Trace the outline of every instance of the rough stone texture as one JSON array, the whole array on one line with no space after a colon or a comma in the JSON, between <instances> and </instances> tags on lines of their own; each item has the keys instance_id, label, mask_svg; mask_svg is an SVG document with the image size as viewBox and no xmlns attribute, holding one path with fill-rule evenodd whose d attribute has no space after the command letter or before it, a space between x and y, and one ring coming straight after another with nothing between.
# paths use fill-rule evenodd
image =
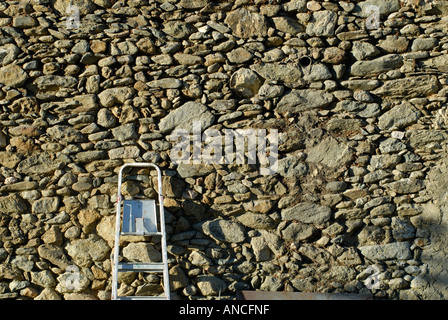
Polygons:
<instances>
[{"instance_id":1,"label":"rough stone texture","mask_svg":"<svg viewBox=\"0 0 448 320\"><path fill-rule=\"evenodd\" d=\"M188 102L170 113L167 117L163 118L160 122L159 127L162 132L167 132L171 131L175 129L183 129L191 132L193 128L193 122L197 120L200 124L203 131L212 124L215 118L214 117L205 105L199 103L193 102Z\"/></svg>"}]
</instances>

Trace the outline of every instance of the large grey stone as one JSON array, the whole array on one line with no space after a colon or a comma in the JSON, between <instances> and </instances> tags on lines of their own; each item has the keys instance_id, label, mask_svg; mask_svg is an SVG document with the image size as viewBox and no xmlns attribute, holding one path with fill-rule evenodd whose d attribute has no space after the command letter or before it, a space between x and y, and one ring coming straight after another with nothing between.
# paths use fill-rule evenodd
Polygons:
<instances>
[{"instance_id":1,"label":"large grey stone","mask_svg":"<svg viewBox=\"0 0 448 320\"><path fill-rule=\"evenodd\" d=\"M233 243L242 243L245 239L244 228L238 223L228 220L219 218L214 220L203 223L200 226L201 231L207 235L217 240L217 241Z\"/></svg>"},{"instance_id":2,"label":"large grey stone","mask_svg":"<svg viewBox=\"0 0 448 320\"><path fill-rule=\"evenodd\" d=\"M301 81L303 76L303 73L300 66L294 63L267 63L263 64L254 64L249 67L259 74L265 79L276 81L281 81L285 83L293 83Z\"/></svg>"},{"instance_id":3,"label":"large grey stone","mask_svg":"<svg viewBox=\"0 0 448 320\"><path fill-rule=\"evenodd\" d=\"M437 130L410 130L406 136L407 140L412 148L418 148L423 147L431 143L438 142L442 142L448 140L448 135L445 131Z\"/></svg>"},{"instance_id":4,"label":"large grey stone","mask_svg":"<svg viewBox=\"0 0 448 320\"><path fill-rule=\"evenodd\" d=\"M415 179L405 178L400 180L386 184L385 186L392 191L393 191L399 194L408 194L417 192L423 189L425 185L423 180Z\"/></svg>"},{"instance_id":5,"label":"large grey stone","mask_svg":"<svg viewBox=\"0 0 448 320\"><path fill-rule=\"evenodd\" d=\"M330 11L317 11L312 13L313 14L306 28L306 33L310 36L332 36L334 35L337 19L337 13Z\"/></svg>"},{"instance_id":6,"label":"large grey stone","mask_svg":"<svg viewBox=\"0 0 448 320\"><path fill-rule=\"evenodd\" d=\"M292 156L288 156L278 161L278 167L277 171L281 176L288 177L293 177L297 178L300 177L305 176L308 171L308 167L305 163L301 162L299 158Z\"/></svg>"},{"instance_id":7,"label":"large grey stone","mask_svg":"<svg viewBox=\"0 0 448 320\"><path fill-rule=\"evenodd\" d=\"M99 101L101 106L107 107L111 107L115 105L116 104L122 104L127 100L132 98L135 92L135 90L131 87L113 87L115 88L110 88L105 90L98 94Z\"/></svg>"},{"instance_id":8,"label":"large grey stone","mask_svg":"<svg viewBox=\"0 0 448 320\"><path fill-rule=\"evenodd\" d=\"M302 241L307 239L311 237L315 232L315 228L312 226L308 224L300 223L292 223L284 229L282 231L282 236L284 240L294 242Z\"/></svg>"},{"instance_id":9,"label":"large grey stone","mask_svg":"<svg viewBox=\"0 0 448 320\"><path fill-rule=\"evenodd\" d=\"M442 72L448 72L448 54L443 54L426 60L421 63L427 68L433 68L437 69ZM434 38L430 38L428 39L432 39Z\"/></svg>"},{"instance_id":10,"label":"large grey stone","mask_svg":"<svg viewBox=\"0 0 448 320\"><path fill-rule=\"evenodd\" d=\"M419 119L421 114L419 110L412 105L408 103L403 103L394 107L390 110L383 114L379 119L378 123L378 127L383 130L396 129L400 129L414 123Z\"/></svg>"},{"instance_id":11,"label":"large grey stone","mask_svg":"<svg viewBox=\"0 0 448 320\"><path fill-rule=\"evenodd\" d=\"M222 294L227 287L226 283L218 277L214 276L204 275L202 275L197 277L196 282L197 280L197 285L201 293L205 296L215 296L221 294Z\"/></svg>"},{"instance_id":12,"label":"large grey stone","mask_svg":"<svg viewBox=\"0 0 448 320\"><path fill-rule=\"evenodd\" d=\"M371 11L367 10L369 6L378 6L380 15L387 15L400 9L400 0L369 0L367 1L363 1L358 3L355 7L352 13L363 18L366 18L371 15Z\"/></svg>"},{"instance_id":13,"label":"large grey stone","mask_svg":"<svg viewBox=\"0 0 448 320\"><path fill-rule=\"evenodd\" d=\"M35 79L33 83L36 85L39 90L44 90L57 91L61 88L74 88L78 84L78 80L71 76L48 75L44 75Z\"/></svg>"},{"instance_id":14,"label":"large grey stone","mask_svg":"<svg viewBox=\"0 0 448 320\"><path fill-rule=\"evenodd\" d=\"M58 157L54 154L44 152L44 153L35 154L23 160L18 164L17 171L24 174L28 175L41 174L48 174L53 172L57 169L61 167L69 161L62 157Z\"/></svg>"},{"instance_id":15,"label":"large grey stone","mask_svg":"<svg viewBox=\"0 0 448 320\"><path fill-rule=\"evenodd\" d=\"M107 255L110 251L110 248L106 241L94 234L90 234L87 239L80 239L74 240L67 244L65 248L67 252L72 258L76 265L83 267L89 267L96 261L102 261Z\"/></svg>"},{"instance_id":16,"label":"large grey stone","mask_svg":"<svg viewBox=\"0 0 448 320\"><path fill-rule=\"evenodd\" d=\"M410 98L415 97L428 96L432 94L437 93L440 87L440 83L435 75L420 75L418 76L413 76L405 78L386 81L383 85L372 92L373 93L380 96L394 96Z\"/></svg>"},{"instance_id":17,"label":"large grey stone","mask_svg":"<svg viewBox=\"0 0 448 320\"><path fill-rule=\"evenodd\" d=\"M204 130L213 124L215 118L206 106L200 103L191 101L186 103L178 108L172 111L165 117L160 121L159 126L160 131L165 132L163 133L169 132L177 128L186 130L191 132L193 128L193 122L198 121L201 126L201 130Z\"/></svg>"},{"instance_id":18,"label":"large grey stone","mask_svg":"<svg viewBox=\"0 0 448 320\"><path fill-rule=\"evenodd\" d=\"M17 57L20 53L21 51L16 45L11 43L8 43L0 47L0 66L5 66L13 62Z\"/></svg>"},{"instance_id":19,"label":"large grey stone","mask_svg":"<svg viewBox=\"0 0 448 320\"><path fill-rule=\"evenodd\" d=\"M19 66L17 65L6 65L8 66L1 67L0 70L0 83L9 86L16 88L18 88L24 85L28 77L27 73Z\"/></svg>"},{"instance_id":20,"label":"large grey stone","mask_svg":"<svg viewBox=\"0 0 448 320\"><path fill-rule=\"evenodd\" d=\"M112 129L112 133L115 138L120 141L124 141L128 140L135 139L138 137L137 133L137 129L134 123L129 123L114 128Z\"/></svg>"},{"instance_id":21,"label":"large grey stone","mask_svg":"<svg viewBox=\"0 0 448 320\"><path fill-rule=\"evenodd\" d=\"M303 202L296 205L294 207L282 210L281 215L283 220L296 220L299 222L311 224L321 224L326 222L330 220L331 216L331 210L328 206L323 206L312 203Z\"/></svg>"},{"instance_id":22,"label":"large grey stone","mask_svg":"<svg viewBox=\"0 0 448 320\"><path fill-rule=\"evenodd\" d=\"M32 206L32 210L33 214L48 213L52 213L56 212L59 206L60 201L58 197L45 197L40 199L33 202Z\"/></svg>"},{"instance_id":23,"label":"large grey stone","mask_svg":"<svg viewBox=\"0 0 448 320\"><path fill-rule=\"evenodd\" d=\"M267 215L265 214L253 213L249 212L243 214L237 218L237 221L246 226L250 228L257 229L270 229L274 227L275 223L273 219Z\"/></svg>"},{"instance_id":24,"label":"large grey stone","mask_svg":"<svg viewBox=\"0 0 448 320\"><path fill-rule=\"evenodd\" d=\"M267 19L264 15L256 13L251 12L245 8L240 8L227 14L225 19L225 23L231 28L233 32L237 37L245 39L255 36L266 36L268 31L269 25Z\"/></svg>"},{"instance_id":25,"label":"large grey stone","mask_svg":"<svg viewBox=\"0 0 448 320\"><path fill-rule=\"evenodd\" d=\"M83 142L85 139L84 135L79 131L75 129L71 126L65 125L57 125L47 129L47 134L51 137L56 141L63 144L75 143L79 142Z\"/></svg>"},{"instance_id":26,"label":"large grey stone","mask_svg":"<svg viewBox=\"0 0 448 320\"><path fill-rule=\"evenodd\" d=\"M336 110L342 109L346 111L351 112L362 118L368 118L376 116L380 114L381 110L379 104L375 103L368 103L357 101L348 100L344 100L342 101L337 103L336 108Z\"/></svg>"},{"instance_id":27,"label":"large grey stone","mask_svg":"<svg viewBox=\"0 0 448 320\"><path fill-rule=\"evenodd\" d=\"M195 28L189 24L182 21L172 20L174 21L166 21L163 25L163 32L164 32L172 37L176 39L185 39L195 31Z\"/></svg>"},{"instance_id":28,"label":"large grey stone","mask_svg":"<svg viewBox=\"0 0 448 320\"><path fill-rule=\"evenodd\" d=\"M395 243L382 244L378 245L364 246L358 247L364 257L368 258L368 259L376 261L381 260L391 260L395 259L400 260L406 260L411 258L412 254L410 248L411 244L408 242L393 242Z\"/></svg>"},{"instance_id":29,"label":"large grey stone","mask_svg":"<svg viewBox=\"0 0 448 320\"><path fill-rule=\"evenodd\" d=\"M368 42L362 41L354 41L352 47L352 51L351 51L354 57L358 60L364 60L372 58L380 54L380 52L378 48L372 44Z\"/></svg>"},{"instance_id":30,"label":"large grey stone","mask_svg":"<svg viewBox=\"0 0 448 320\"><path fill-rule=\"evenodd\" d=\"M381 153L385 154L386 153L396 153L406 149L406 145L400 141L396 139L392 138L388 138L380 143L379 148L381 152Z\"/></svg>"},{"instance_id":31,"label":"large grey stone","mask_svg":"<svg viewBox=\"0 0 448 320\"><path fill-rule=\"evenodd\" d=\"M161 253L153 247L155 246L148 243L141 242L139 243L131 243L127 245L127 246L123 248L123 255L128 261L139 262L157 262L161 260Z\"/></svg>"},{"instance_id":32,"label":"large grey stone","mask_svg":"<svg viewBox=\"0 0 448 320\"><path fill-rule=\"evenodd\" d=\"M262 81L256 72L252 71L251 69L245 68L241 68L232 74L230 81L230 87L242 96L246 98L250 98L257 94L259 89L262 85Z\"/></svg>"},{"instance_id":33,"label":"large grey stone","mask_svg":"<svg viewBox=\"0 0 448 320\"><path fill-rule=\"evenodd\" d=\"M297 19L294 19L290 17L273 17L272 20L276 29L283 32L288 33L292 35L295 35L305 30L305 27L297 22Z\"/></svg>"},{"instance_id":34,"label":"large grey stone","mask_svg":"<svg viewBox=\"0 0 448 320\"><path fill-rule=\"evenodd\" d=\"M347 164L352 160L354 155L352 149L347 145L345 143L339 142L335 139L331 137L328 137L323 140L317 145L308 150L307 162L312 163L319 163L331 168L335 168L343 166Z\"/></svg>"},{"instance_id":35,"label":"large grey stone","mask_svg":"<svg viewBox=\"0 0 448 320\"><path fill-rule=\"evenodd\" d=\"M61 247L53 244L44 244L38 247L38 253L40 257L47 260L51 263L59 267L59 268L66 269L70 264L70 262L66 255Z\"/></svg>"},{"instance_id":36,"label":"large grey stone","mask_svg":"<svg viewBox=\"0 0 448 320\"><path fill-rule=\"evenodd\" d=\"M362 61L357 61L352 65L350 70L350 74L354 76L366 76L380 73L395 69L401 67L403 64L403 59L400 55L394 54L390 54L372 60Z\"/></svg>"},{"instance_id":37,"label":"large grey stone","mask_svg":"<svg viewBox=\"0 0 448 320\"><path fill-rule=\"evenodd\" d=\"M25 201L16 194L11 194L11 195L0 197L0 213L8 214L19 213L23 213L27 210L27 206Z\"/></svg>"},{"instance_id":38,"label":"large grey stone","mask_svg":"<svg viewBox=\"0 0 448 320\"><path fill-rule=\"evenodd\" d=\"M315 63L311 65L310 71L306 73L303 79L307 81L320 81L332 79L332 75L328 68L323 64L321 63Z\"/></svg>"},{"instance_id":39,"label":"large grey stone","mask_svg":"<svg viewBox=\"0 0 448 320\"><path fill-rule=\"evenodd\" d=\"M326 92L322 90L308 90L305 89L301 90L293 90L289 93L284 96L278 103L276 109L277 112L282 113L288 112L293 113L298 113L307 110L313 109L324 108L332 102L334 98L333 94Z\"/></svg>"}]
</instances>

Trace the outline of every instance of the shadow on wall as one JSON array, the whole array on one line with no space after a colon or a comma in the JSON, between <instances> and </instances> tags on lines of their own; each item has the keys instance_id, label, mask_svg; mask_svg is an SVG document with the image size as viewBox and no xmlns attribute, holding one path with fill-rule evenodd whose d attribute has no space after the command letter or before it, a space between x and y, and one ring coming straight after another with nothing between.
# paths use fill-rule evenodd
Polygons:
<instances>
[{"instance_id":1,"label":"shadow on wall","mask_svg":"<svg viewBox=\"0 0 448 320\"><path fill-rule=\"evenodd\" d=\"M421 256L421 260L426 270L422 270L422 275L415 277L411 284L415 292L424 300L443 300L448 299L448 260L446 259L448 252L448 239L446 236L448 233L448 174L447 158L444 158L428 172L426 184L428 194L432 196L433 200L423 205L421 214L410 219L423 234L421 236L427 236L428 243L422 246Z\"/></svg>"}]
</instances>

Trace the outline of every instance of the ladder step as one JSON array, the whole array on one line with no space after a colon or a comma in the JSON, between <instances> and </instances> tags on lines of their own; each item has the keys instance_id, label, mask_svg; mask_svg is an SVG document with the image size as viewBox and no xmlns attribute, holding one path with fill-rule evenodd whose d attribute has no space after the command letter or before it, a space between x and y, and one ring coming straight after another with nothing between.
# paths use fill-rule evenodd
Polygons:
<instances>
[{"instance_id":1,"label":"ladder step","mask_svg":"<svg viewBox=\"0 0 448 320\"><path fill-rule=\"evenodd\" d=\"M144 262L122 262L118 264L118 271L121 272L128 272L132 271L137 272L163 272L164 265L163 262L150 263Z\"/></svg>"},{"instance_id":2,"label":"ladder step","mask_svg":"<svg viewBox=\"0 0 448 320\"><path fill-rule=\"evenodd\" d=\"M119 296L118 295L117 300L167 300L167 297L165 296Z\"/></svg>"},{"instance_id":3,"label":"ladder step","mask_svg":"<svg viewBox=\"0 0 448 320\"><path fill-rule=\"evenodd\" d=\"M162 233L160 232L148 232L144 233L128 232L120 232L120 235L123 236L162 236Z\"/></svg>"}]
</instances>

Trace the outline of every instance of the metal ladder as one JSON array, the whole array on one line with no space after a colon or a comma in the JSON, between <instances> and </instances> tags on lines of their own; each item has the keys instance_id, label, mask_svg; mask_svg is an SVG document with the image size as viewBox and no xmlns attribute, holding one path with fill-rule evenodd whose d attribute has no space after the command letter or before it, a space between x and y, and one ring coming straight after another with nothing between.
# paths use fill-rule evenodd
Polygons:
<instances>
[{"instance_id":1,"label":"metal ladder","mask_svg":"<svg viewBox=\"0 0 448 320\"><path fill-rule=\"evenodd\" d=\"M170 292L168 266L167 259L166 238L163 199L162 188L162 175L158 166L151 163L127 163L120 168L118 179L117 208L116 218L114 251L111 258L112 262L112 300L170 300ZM121 193L123 170L128 167L136 167L141 168L152 167L157 170L158 180L159 222L159 228L157 222L157 218L156 201L152 199L146 200L123 200ZM120 235L133 236L161 236L161 250L162 262L119 262L120 246ZM118 272L142 272L163 273L163 285L164 295L156 296L118 296ZM122 201L123 203L123 220L121 217Z\"/></svg>"}]
</instances>

